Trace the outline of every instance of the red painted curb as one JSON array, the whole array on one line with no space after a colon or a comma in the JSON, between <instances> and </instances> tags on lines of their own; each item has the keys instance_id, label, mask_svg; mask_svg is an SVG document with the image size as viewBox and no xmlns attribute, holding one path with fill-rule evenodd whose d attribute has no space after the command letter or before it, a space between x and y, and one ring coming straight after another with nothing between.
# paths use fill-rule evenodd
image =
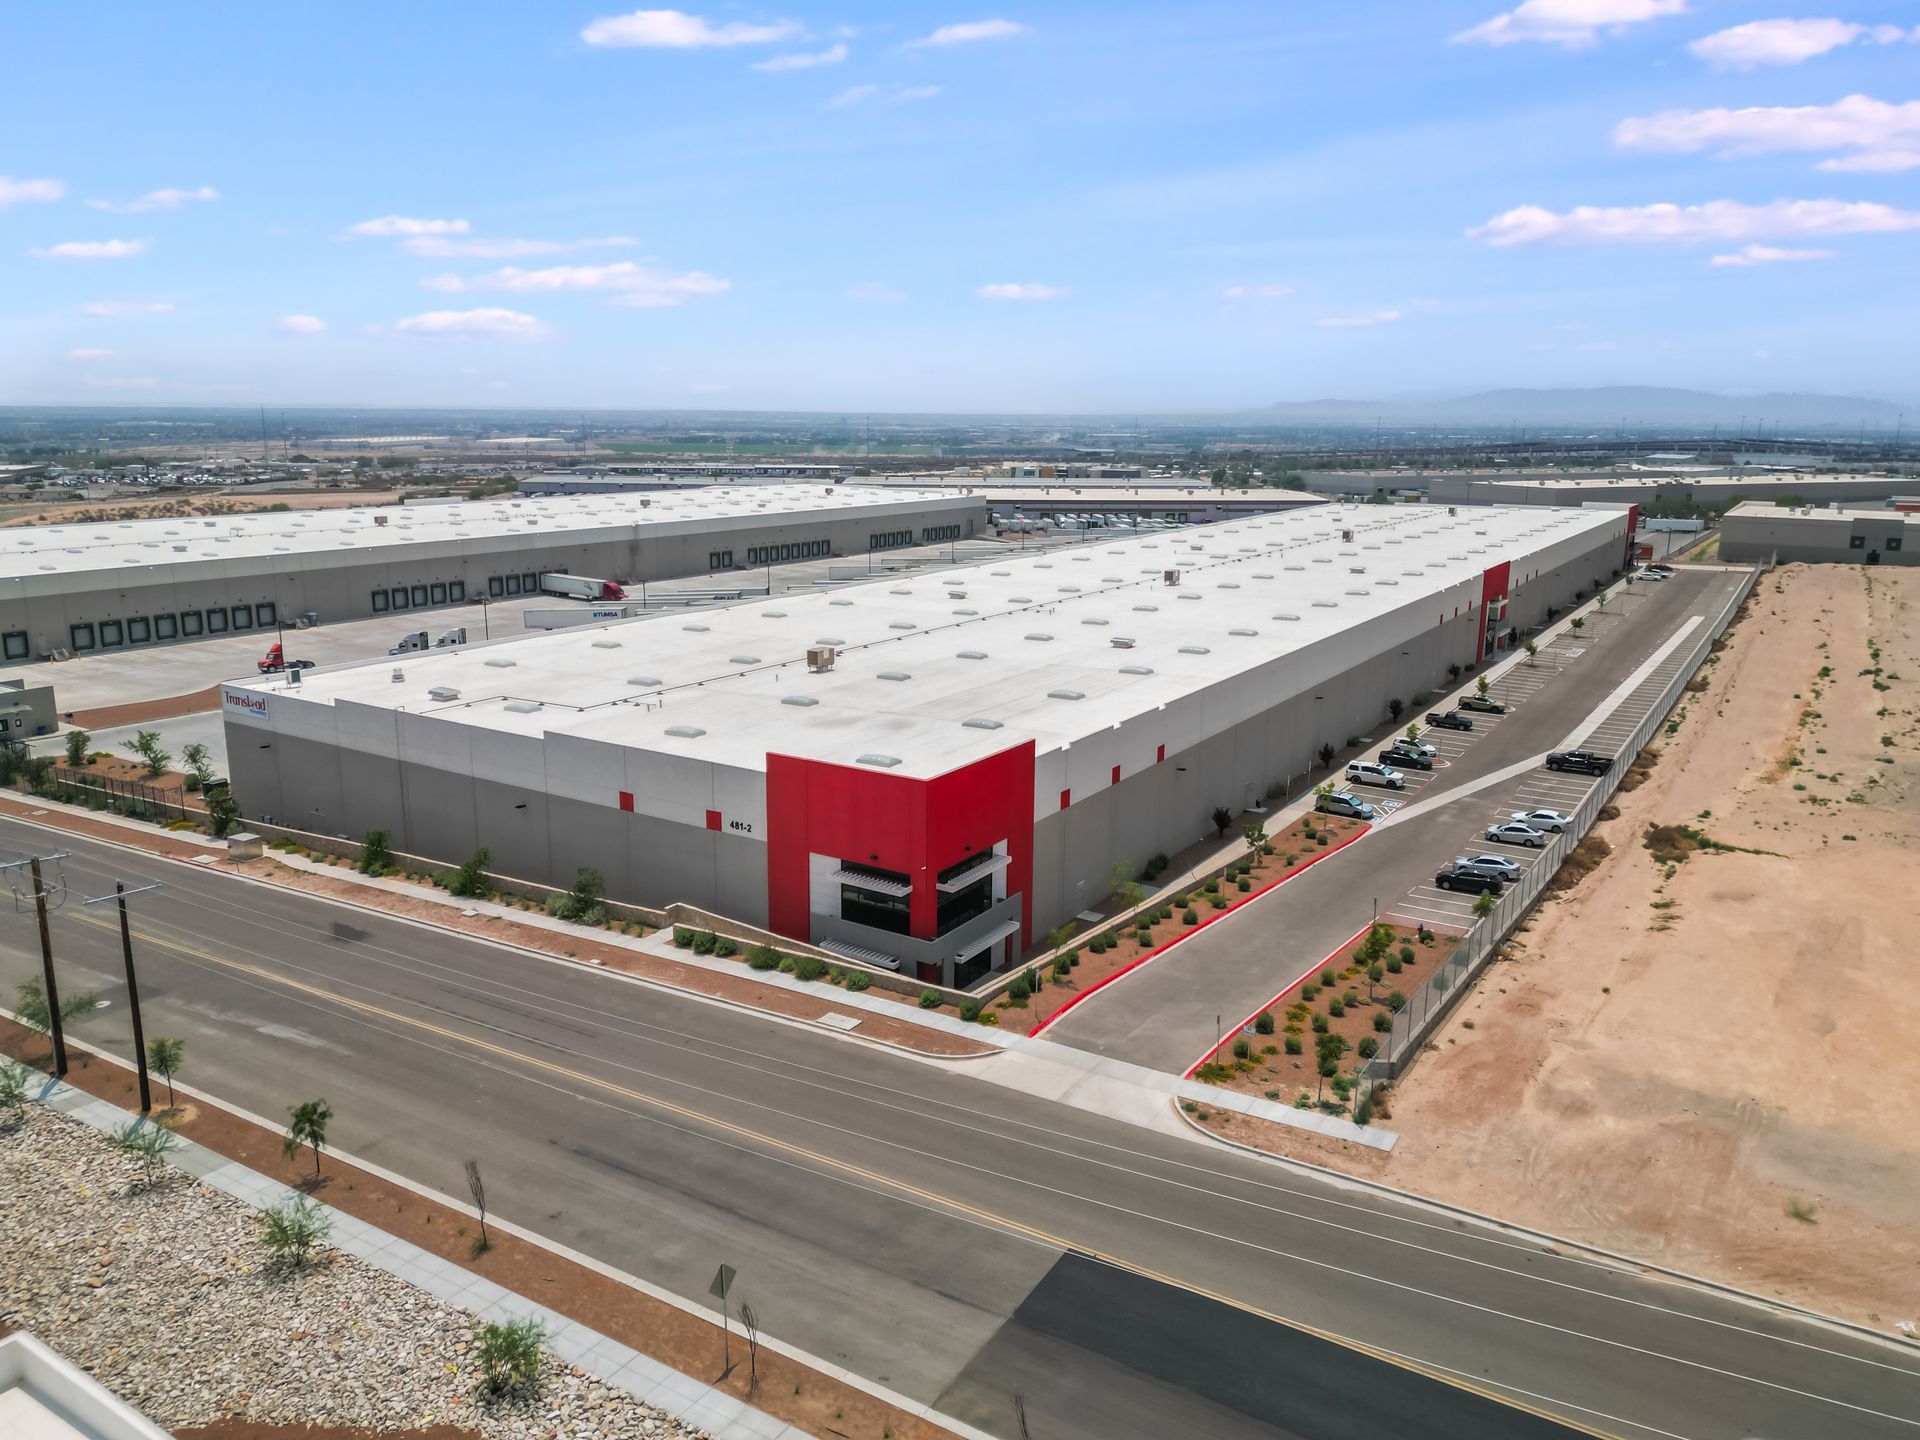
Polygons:
<instances>
[{"instance_id":1,"label":"red painted curb","mask_svg":"<svg viewBox=\"0 0 1920 1440\"><path fill-rule=\"evenodd\" d=\"M1304 970L1275 996L1233 1027L1229 1033L1214 1047L1209 1047L1183 1074L1183 1078L1190 1078L1205 1064L1222 1050L1229 1048L1242 1029L1253 1022L1259 1014L1278 1004L1286 995L1304 983L1315 971L1327 966L1343 951L1367 934L1376 922L1370 921L1336 947L1318 962Z\"/></svg>"},{"instance_id":2,"label":"red painted curb","mask_svg":"<svg viewBox=\"0 0 1920 1440\"><path fill-rule=\"evenodd\" d=\"M1262 898L1318 863L1330 857L1371 832L1372 826L1366 825L1339 842L1317 853L1260 889L1211 914L1164 944L1148 951L1126 966L1078 994L1044 1018L1028 1034L1030 1038L1036 1036L1078 1004L1152 960L1157 958L1216 921L1231 915L1243 906Z\"/></svg>"}]
</instances>

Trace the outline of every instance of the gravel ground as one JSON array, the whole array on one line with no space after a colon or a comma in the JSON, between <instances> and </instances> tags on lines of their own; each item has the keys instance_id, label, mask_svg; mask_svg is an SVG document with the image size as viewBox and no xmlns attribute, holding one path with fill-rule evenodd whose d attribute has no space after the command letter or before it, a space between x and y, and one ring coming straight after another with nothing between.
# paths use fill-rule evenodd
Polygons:
<instances>
[{"instance_id":1,"label":"gravel ground","mask_svg":"<svg viewBox=\"0 0 1920 1440\"><path fill-rule=\"evenodd\" d=\"M31 1331L167 1429L241 1416L261 1422L349 1424L390 1430L445 1422L476 1429L490 1440L572 1440L576 1437L690 1439L703 1433L580 1370L548 1357L536 1395L488 1402L479 1395L473 1317L351 1256L326 1248L305 1273L289 1275L265 1263L256 1211L164 1165L154 1189L140 1187L141 1167L81 1124L30 1105L19 1123L0 1122L0 1321Z\"/></svg>"}]
</instances>

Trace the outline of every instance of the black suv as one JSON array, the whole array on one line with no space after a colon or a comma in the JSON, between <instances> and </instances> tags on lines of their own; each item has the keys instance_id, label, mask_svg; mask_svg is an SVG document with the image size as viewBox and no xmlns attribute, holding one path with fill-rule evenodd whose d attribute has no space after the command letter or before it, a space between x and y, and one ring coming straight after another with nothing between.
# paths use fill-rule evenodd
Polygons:
<instances>
[{"instance_id":1,"label":"black suv","mask_svg":"<svg viewBox=\"0 0 1920 1440\"><path fill-rule=\"evenodd\" d=\"M1548 753L1546 765L1550 770L1565 771L1594 776L1602 776L1609 773L1614 764L1614 757L1581 750Z\"/></svg>"},{"instance_id":2,"label":"black suv","mask_svg":"<svg viewBox=\"0 0 1920 1440\"><path fill-rule=\"evenodd\" d=\"M1463 697L1459 702L1459 707L1464 710L1470 710L1493 715L1503 715L1507 712L1505 705L1486 696L1474 694Z\"/></svg>"},{"instance_id":3,"label":"black suv","mask_svg":"<svg viewBox=\"0 0 1920 1440\"><path fill-rule=\"evenodd\" d=\"M1503 891L1503 881L1495 876L1449 866L1439 871L1435 878L1435 885L1440 889L1474 894L1489 893L1497 896Z\"/></svg>"},{"instance_id":4,"label":"black suv","mask_svg":"<svg viewBox=\"0 0 1920 1440\"><path fill-rule=\"evenodd\" d=\"M1433 769L1433 758L1423 751L1409 747L1405 747L1395 744L1382 751L1377 758L1379 764L1427 771Z\"/></svg>"},{"instance_id":5,"label":"black suv","mask_svg":"<svg viewBox=\"0 0 1920 1440\"><path fill-rule=\"evenodd\" d=\"M1474 727L1472 719L1462 714L1456 709L1445 712L1427 712L1426 723L1432 727L1461 731L1471 731Z\"/></svg>"}]
</instances>

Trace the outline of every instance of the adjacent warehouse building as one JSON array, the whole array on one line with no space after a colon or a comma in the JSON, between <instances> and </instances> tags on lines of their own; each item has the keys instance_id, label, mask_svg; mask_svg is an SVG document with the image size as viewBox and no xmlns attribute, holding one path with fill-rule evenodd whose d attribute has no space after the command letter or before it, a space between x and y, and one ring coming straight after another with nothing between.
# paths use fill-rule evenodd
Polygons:
<instances>
[{"instance_id":1,"label":"adjacent warehouse building","mask_svg":"<svg viewBox=\"0 0 1920 1440\"><path fill-rule=\"evenodd\" d=\"M1766 561L1920 565L1920 513L1903 509L1786 508L1752 501L1735 507L1721 520L1720 559L1731 562Z\"/></svg>"},{"instance_id":2,"label":"adjacent warehouse building","mask_svg":"<svg viewBox=\"0 0 1920 1440\"><path fill-rule=\"evenodd\" d=\"M684 901L934 982L968 985L1108 894L1116 862L1131 869L1210 834L1213 807L1248 808L1276 782L1298 782L1319 746L1382 724L1390 701L1444 684L1449 664L1474 662L1624 566L1633 517L1627 509L1519 510L1325 506L736 606L316 674L226 686L223 698L234 792L246 816L334 834L389 830L397 848L454 861L485 845L500 873L564 884L584 865L602 872L610 895L654 906Z\"/></svg>"},{"instance_id":3,"label":"adjacent warehouse building","mask_svg":"<svg viewBox=\"0 0 1920 1440\"><path fill-rule=\"evenodd\" d=\"M1788 499L1822 504L1834 502L1877 502L1912 493L1916 486L1915 478L1886 475L1732 471L1719 469L1675 474L1629 472L1624 474L1489 478L1469 475L1431 477L1426 489L1429 502L1482 505L1581 505L1595 502L1650 507L1663 502L1717 509L1739 501Z\"/></svg>"},{"instance_id":4,"label":"adjacent warehouse building","mask_svg":"<svg viewBox=\"0 0 1920 1440\"><path fill-rule=\"evenodd\" d=\"M0 658L7 662L176 641L287 624L306 611L333 622L538 592L538 575L556 571L635 582L964 538L987 528L984 502L930 490L890 493L817 485L773 485L749 489L705 488L664 495L499 500L441 506L357 508L49 526L0 531Z\"/></svg>"}]
</instances>

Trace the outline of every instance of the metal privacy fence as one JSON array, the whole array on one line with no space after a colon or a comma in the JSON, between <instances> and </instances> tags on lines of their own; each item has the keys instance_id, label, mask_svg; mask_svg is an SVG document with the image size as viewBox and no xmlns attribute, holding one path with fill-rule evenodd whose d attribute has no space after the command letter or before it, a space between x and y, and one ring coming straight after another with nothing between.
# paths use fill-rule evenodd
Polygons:
<instances>
[{"instance_id":1,"label":"metal privacy fence","mask_svg":"<svg viewBox=\"0 0 1920 1440\"><path fill-rule=\"evenodd\" d=\"M1701 635L1676 673L1618 753L1615 765L1573 813L1571 826L1544 848L1542 862L1531 867L1523 879L1506 887L1491 911L1474 925L1448 960L1419 986L1395 1016L1393 1030L1382 1038L1381 1050L1358 1071L1355 1102L1370 1094L1374 1086L1400 1077L1416 1056L1430 1033L1477 978L1495 951L1537 902L1571 849L1589 833L1600 811L1617 792L1629 767L1664 722L1756 583L1764 568L1756 566L1744 579L1717 619Z\"/></svg>"},{"instance_id":2,"label":"metal privacy fence","mask_svg":"<svg viewBox=\"0 0 1920 1440\"><path fill-rule=\"evenodd\" d=\"M93 800L104 801L108 807L125 811L139 810L152 815L176 818L198 818L204 815L204 810L186 805L181 791L161 788L136 781L108 777L94 772L56 765L50 772L48 786L56 798L86 804ZM60 788L73 793L69 795L58 794Z\"/></svg>"}]
</instances>

